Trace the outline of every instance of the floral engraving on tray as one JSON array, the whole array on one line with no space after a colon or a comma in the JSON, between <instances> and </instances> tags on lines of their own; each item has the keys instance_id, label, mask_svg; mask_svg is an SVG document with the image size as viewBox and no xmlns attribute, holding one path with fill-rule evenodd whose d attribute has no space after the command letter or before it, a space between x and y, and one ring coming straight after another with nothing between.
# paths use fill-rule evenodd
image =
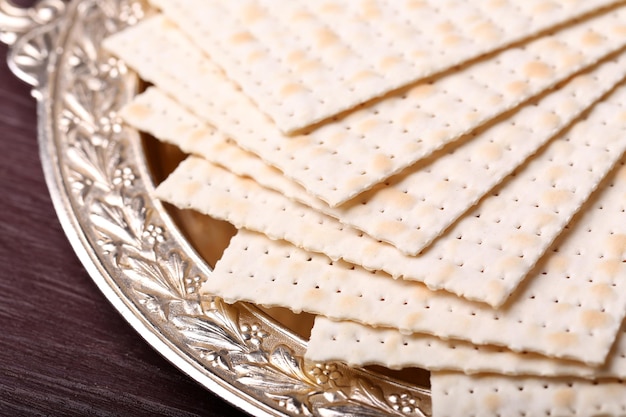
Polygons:
<instances>
[{"instance_id":1,"label":"floral engraving on tray","mask_svg":"<svg viewBox=\"0 0 626 417\"><path fill-rule=\"evenodd\" d=\"M333 416L428 415L430 406L427 392L418 388L403 387L388 380L363 371L332 363L314 364L303 361L303 343L277 330L255 308L242 304L228 305L219 298L200 295L198 290L211 273L206 265L198 265L168 229L167 213L149 195L143 158L138 135L124 127L116 112L134 94L135 78L124 65L101 49L100 45L105 36L137 22L149 11L143 2L128 0L83 0L65 8L65 2L50 0L39 3L41 22L33 20L0 32L15 34L1 39L15 40L14 65L35 88L36 96L52 107L47 133L40 140L52 143L61 197L81 236L87 241L92 262L106 269L102 277L129 309L149 323L153 332L175 347L184 360L201 367L205 375L241 390L242 401L255 400L276 415ZM54 96L47 96L41 86L46 84L46 67L59 35L65 30L65 41L55 72L47 82L56 86ZM6 4L0 0L0 14L8 14Z\"/></svg>"},{"instance_id":2,"label":"floral engraving on tray","mask_svg":"<svg viewBox=\"0 0 626 417\"><path fill-rule=\"evenodd\" d=\"M352 416L409 415L424 416L419 406L424 405L421 399L413 396L407 392L386 395L378 384L364 378L347 374L345 365L333 363L307 363L289 347L283 344L271 346L263 344L270 334L261 324L243 322L239 317L240 311L214 297L200 317L180 316L173 319L191 347L195 349L203 360L232 374L236 381L254 389L274 401L276 405L292 415L317 416Z\"/></svg>"},{"instance_id":3,"label":"floral engraving on tray","mask_svg":"<svg viewBox=\"0 0 626 417\"><path fill-rule=\"evenodd\" d=\"M13 72L21 79L34 86L39 86L41 79L45 74L47 60L55 42L60 28L59 21L63 16L66 9L66 3L61 0L42 0L30 9L18 9L9 1L0 1L0 13L3 18L0 27L0 41L13 46L9 52L8 61ZM39 93L36 89L33 93Z\"/></svg>"}]
</instances>

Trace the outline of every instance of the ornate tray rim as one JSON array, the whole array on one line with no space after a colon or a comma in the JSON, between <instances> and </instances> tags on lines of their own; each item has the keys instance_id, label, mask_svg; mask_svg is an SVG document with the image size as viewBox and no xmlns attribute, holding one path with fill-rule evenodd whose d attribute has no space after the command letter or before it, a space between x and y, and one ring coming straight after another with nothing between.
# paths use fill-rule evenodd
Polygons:
<instances>
[{"instance_id":1,"label":"ornate tray rim","mask_svg":"<svg viewBox=\"0 0 626 417\"><path fill-rule=\"evenodd\" d=\"M210 269L186 240L160 202L152 197L154 188L139 133L123 126L115 111L136 93L139 81L126 67L97 47L103 37L139 20L150 9L140 0L76 0L70 3L59 0L40 0L32 9L18 9L7 0L0 0L0 40L12 46L7 60L13 72L33 87L33 94L38 100L38 130L40 155L47 184L57 215L74 250L99 289L134 329L158 352L191 378L239 408L254 415L314 415L329 416L352 415L430 415L429 392L368 371L334 363L314 364L302 360L305 341L272 320L255 307L240 303L231 306L214 297L201 296L197 292L200 283L210 275Z\"/></svg>"}]
</instances>

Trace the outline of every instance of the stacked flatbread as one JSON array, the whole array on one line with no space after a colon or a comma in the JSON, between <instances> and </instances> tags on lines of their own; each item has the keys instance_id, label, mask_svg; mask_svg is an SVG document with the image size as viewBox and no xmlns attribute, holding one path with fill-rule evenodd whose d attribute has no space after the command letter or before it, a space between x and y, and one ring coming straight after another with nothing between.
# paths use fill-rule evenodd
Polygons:
<instances>
[{"instance_id":1,"label":"stacked flatbread","mask_svg":"<svg viewBox=\"0 0 626 417\"><path fill-rule=\"evenodd\" d=\"M313 361L341 360L354 365L380 364L391 368L419 367L432 371L433 413L438 416L563 415L625 415L626 407L626 326L626 138L626 2L605 0L429 0L283 1L151 0L158 13L106 40L105 46L152 85L120 111L127 123L191 154L156 191L160 199L233 223L239 230L201 290L230 302L245 301L317 314L306 356Z\"/></svg>"}]
</instances>

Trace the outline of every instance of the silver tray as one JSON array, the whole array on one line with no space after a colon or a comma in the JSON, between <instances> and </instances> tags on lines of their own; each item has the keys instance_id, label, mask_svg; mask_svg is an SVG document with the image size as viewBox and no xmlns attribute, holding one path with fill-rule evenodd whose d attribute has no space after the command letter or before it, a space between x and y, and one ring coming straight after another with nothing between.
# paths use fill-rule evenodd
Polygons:
<instances>
[{"instance_id":1,"label":"silver tray","mask_svg":"<svg viewBox=\"0 0 626 417\"><path fill-rule=\"evenodd\" d=\"M102 38L138 21L151 10L139 0L85 0L68 3L58 0L42 0L30 9L19 9L6 0L0 0L0 40L11 45L8 62L15 75L32 85L38 104L40 154L47 182L60 222L84 266L105 296L143 338L184 373L229 402L254 415L283 416L426 416L432 414L425 372L394 373L378 369L356 369L337 363L309 363L302 358L312 317L277 309L266 311L245 303L229 305L216 298L197 293L202 282L210 278L211 265L219 256L232 230L220 222L167 208L153 197L154 185L180 157L170 148L160 145L123 125L117 115L118 109L142 89L141 81L120 62L101 49Z\"/></svg>"}]
</instances>

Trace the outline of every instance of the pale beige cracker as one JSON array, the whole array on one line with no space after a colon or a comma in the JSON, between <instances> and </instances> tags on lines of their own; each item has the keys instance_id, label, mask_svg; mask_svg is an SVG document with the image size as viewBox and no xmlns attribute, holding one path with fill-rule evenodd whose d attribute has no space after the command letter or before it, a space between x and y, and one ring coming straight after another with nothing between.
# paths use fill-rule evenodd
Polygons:
<instances>
[{"instance_id":1,"label":"pale beige cracker","mask_svg":"<svg viewBox=\"0 0 626 417\"><path fill-rule=\"evenodd\" d=\"M225 167L240 176L253 178L266 186L274 185L281 189L292 190L291 195L304 199L308 194L298 185L289 180L273 167L265 163L255 155L242 149L216 129L196 116L156 87L150 87L136 96L125 106L120 110L120 115L126 123L157 138L158 140L178 146L184 152L201 156L207 160Z\"/></svg>"},{"instance_id":2,"label":"pale beige cracker","mask_svg":"<svg viewBox=\"0 0 626 417\"><path fill-rule=\"evenodd\" d=\"M220 165L239 175L252 177L260 184L337 218L341 222L363 231L376 239L388 242L407 254L415 254L419 252L490 189L499 182L558 131L571 122L622 78L626 69L626 53L620 55L562 85L536 102L480 131L461 140L462 145L433 155L415 166L362 194L353 201L336 208L331 208L306 192L302 187L286 178L280 171L263 163L258 157L243 150L210 125L158 90L153 88L135 98L121 113L126 122L167 142L177 144L186 152L195 154ZM382 269L395 276L411 275L392 259L387 261L387 266L377 262L381 258L369 256L365 261L354 255L348 259L371 269Z\"/></svg>"},{"instance_id":3,"label":"pale beige cracker","mask_svg":"<svg viewBox=\"0 0 626 417\"><path fill-rule=\"evenodd\" d=\"M609 0L570 1L566 0L512 0L492 2L480 0L425 1L357 0L347 2L294 0L287 1L257 0L222 1L214 0L151 0L170 18L189 34L191 39L215 60L272 119L282 131L293 132L352 108L361 103L453 66L604 6L617 3Z\"/></svg>"},{"instance_id":4,"label":"pale beige cracker","mask_svg":"<svg viewBox=\"0 0 626 417\"><path fill-rule=\"evenodd\" d=\"M343 202L428 155L453 140L623 46L626 41L626 6L611 13L563 30L551 36L534 41L525 47L507 50L493 59L464 68L432 83L421 84L353 113L342 119L305 134L290 137L283 135L251 101L205 56L196 48L170 23L160 16L147 20L132 28L107 39L103 45L123 59L145 79L158 86L230 137L245 149L252 151L302 185L311 193L334 206Z\"/></svg>"},{"instance_id":5,"label":"pale beige cracker","mask_svg":"<svg viewBox=\"0 0 626 417\"><path fill-rule=\"evenodd\" d=\"M557 138L513 177L490 194L423 253L417 256L406 256L391 247L340 223L336 220L255 183L236 176L206 162L195 160L183 165L159 187L158 194L167 201L182 208L191 208L241 227L263 233L273 239L283 239L307 250L326 254L332 259L342 259L371 270L381 270L408 280L422 281L432 289L444 289L471 300L485 302L495 307L502 305L518 285L624 152L624 122L626 95L626 84L595 106L585 119Z\"/></svg>"},{"instance_id":6,"label":"pale beige cracker","mask_svg":"<svg viewBox=\"0 0 626 417\"><path fill-rule=\"evenodd\" d=\"M305 358L315 362L341 361L353 366L379 365L394 369L399 368L417 367L431 371L455 371L467 374L490 373L503 375L546 376L571 376L591 379L598 378L626 378L626 329L623 323L605 364L599 367L587 366L577 362L556 359L529 352L521 353L513 352L505 348L485 345L475 345L464 341L446 340L424 334L415 334L404 335L397 330L385 328L376 328L349 321L336 321L317 315L307 347Z\"/></svg>"},{"instance_id":7,"label":"pale beige cracker","mask_svg":"<svg viewBox=\"0 0 626 417\"><path fill-rule=\"evenodd\" d=\"M388 242L406 254L413 255L420 252L483 196L558 132L570 123L604 93L621 80L626 71L626 54L621 54L615 61L611 61L590 72L580 76L533 103L524 107L510 117L503 118L461 139L459 146L436 153L339 207L327 209L322 205L313 206L377 239Z\"/></svg>"},{"instance_id":8,"label":"pale beige cracker","mask_svg":"<svg viewBox=\"0 0 626 417\"><path fill-rule=\"evenodd\" d=\"M461 374L436 372L431 375L432 404L433 417L499 417L512 416L545 417L622 417L626 415L626 383L618 379L608 379L597 382L566 378L519 378L494 375L476 376L468 376Z\"/></svg>"},{"instance_id":9,"label":"pale beige cracker","mask_svg":"<svg viewBox=\"0 0 626 417\"><path fill-rule=\"evenodd\" d=\"M306 311L336 319L351 320L371 325L396 328L406 333L425 333L444 338L466 340L476 344L489 344L505 346L514 351L531 351L550 356L569 358L596 365L603 363L620 327L626 308L626 282L622 279L626 273L626 240L624 198L626 191L626 168L621 165L612 175L610 185L606 183L577 219L569 225L567 233L560 237L516 293L515 297L499 310L494 310L481 303L473 303L444 292L432 292L420 283L392 279L384 273L367 271L359 267L339 261L333 262L324 256L305 251L283 241L274 241L261 234L240 230L227 248L209 280L202 287L203 292L220 296L229 302L243 300L263 305L287 307L295 311Z\"/></svg>"}]
</instances>

